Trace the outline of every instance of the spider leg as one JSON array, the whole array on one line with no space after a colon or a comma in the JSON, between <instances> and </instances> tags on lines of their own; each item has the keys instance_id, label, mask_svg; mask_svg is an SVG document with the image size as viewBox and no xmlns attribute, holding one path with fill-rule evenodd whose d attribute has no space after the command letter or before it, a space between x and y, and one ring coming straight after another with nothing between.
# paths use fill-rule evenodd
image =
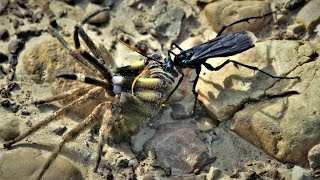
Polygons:
<instances>
[{"instance_id":1,"label":"spider leg","mask_svg":"<svg viewBox=\"0 0 320 180\"><path fill-rule=\"evenodd\" d=\"M84 31L83 26L86 22L95 16L102 12L110 10L110 8L108 7L104 7L106 8L99 9L93 12L84 18L79 24L75 25L74 35L73 33L75 47L77 50L80 49L80 44L79 35L83 40L84 42L90 50L94 56L94 57L89 54L88 52L84 51L85 55L89 59L96 64L94 65L97 66L102 70L105 71L102 75L108 75L108 76L104 77L108 80L111 80L111 77L109 75L111 75L111 73L108 68L104 66L105 62L104 63L104 58L102 52L97 47L87 33Z\"/></svg>"},{"instance_id":2,"label":"spider leg","mask_svg":"<svg viewBox=\"0 0 320 180\"><path fill-rule=\"evenodd\" d=\"M101 64L92 56L87 51L83 50L79 50L77 51L71 48L69 43L58 33L56 29L50 28L52 35L58 39L65 49L67 49L68 53L71 55L81 63L94 72L97 70L100 72L107 81L111 82L112 76L112 75L109 69L105 67ZM111 95L113 95L112 89L106 89L108 94ZM89 68L91 67L90 65L94 66L97 69Z\"/></svg>"},{"instance_id":3,"label":"spider leg","mask_svg":"<svg viewBox=\"0 0 320 180\"><path fill-rule=\"evenodd\" d=\"M65 73L60 73L55 77L60 78L62 78L70 80L77 80L83 82L87 84L91 84L102 87L106 89L112 89L112 87L113 85L108 82L108 81L100 79L100 78L88 76L89 75L80 74L76 73L64 72Z\"/></svg>"},{"instance_id":4,"label":"spider leg","mask_svg":"<svg viewBox=\"0 0 320 180\"><path fill-rule=\"evenodd\" d=\"M63 99L70 96L75 96L79 97L87 93L87 92L91 89L82 87L80 88L79 88L67 91L68 92L63 92L54 96L47 98L39 100L33 101L32 104L36 105L40 105L48 103L62 99Z\"/></svg>"},{"instance_id":5,"label":"spider leg","mask_svg":"<svg viewBox=\"0 0 320 180\"><path fill-rule=\"evenodd\" d=\"M98 122L102 118L104 110L106 109L110 109L111 108L106 108L107 103L100 103L87 118L72 129L66 134L64 135L62 139L64 139L59 144L53 151L43 167L42 167L40 172L36 179L39 180L41 179L44 174L50 166L54 161L59 153L62 149L65 144L75 139L78 135L89 127L93 125Z\"/></svg>"},{"instance_id":6,"label":"spider leg","mask_svg":"<svg viewBox=\"0 0 320 180\"><path fill-rule=\"evenodd\" d=\"M171 44L171 48L172 50L174 46L175 47L179 49L180 51L184 51L177 43L173 42Z\"/></svg>"},{"instance_id":7,"label":"spider leg","mask_svg":"<svg viewBox=\"0 0 320 180\"><path fill-rule=\"evenodd\" d=\"M57 111L53 113L54 114L41 121L37 124L20 135L14 139L9 141L4 144L4 148L9 148L14 144L20 141L33 133L37 131L41 128L65 114L76 107L80 106L82 104L87 101L91 99L93 99L98 96L105 91L104 90L104 89L103 89L99 87L92 89L86 94L78 99L67 105L63 107Z\"/></svg>"},{"instance_id":8,"label":"spider leg","mask_svg":"<svg viewBox=\"0 0 320 180\"><path fill-rule=\"evenodd\" d=\"M233 26L234 25L242 22L246 22L250 24L249 21L249 20L254 19L262 19L264 17L271 15L277 11L279 10L277 10L263 15L261 16L245 17L247 18L240 19L234 22L227 25L225 25L221 28L216 37L220 36L224 31L225 30L229 27Z\"/></svg>"},{"instance_id":9,"label":"spider leg","mask_svg":"<svg viewBox=\"0 0 320 180\"><path fill-rule=\"evenodd\" d=\"M111 108L107 108L106 111L102 121L102 124L99 131L99 135L97 147L96 152L96 163L94 169L92 170L96 173L99 166L101 159L103 145L105 144L105 138L107 138L107 136L111 134L111 131L115 121L118 116L119 112L120 114L120 109L118 108L113 108L111 112Z\"/></svg>"}]
</instances>

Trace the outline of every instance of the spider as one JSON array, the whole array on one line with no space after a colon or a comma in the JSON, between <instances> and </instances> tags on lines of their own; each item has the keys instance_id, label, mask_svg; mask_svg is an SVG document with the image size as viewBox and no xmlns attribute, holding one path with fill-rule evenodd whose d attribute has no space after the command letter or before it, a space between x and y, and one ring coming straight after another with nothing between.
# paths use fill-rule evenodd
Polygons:
<instances>
[{"instance_id":1,"label":"spider","mask_svg":"<svg viewBox=\"0 0 320 180\"><path fill-rule=\"evenodd\" d=\"M63 73L59 73L56 77L72 80L77 80L97 86L91 89L85 88L80 88L59 94L52 97L34 102L37 105L51 102L62 99L75 94L84 94L77 99L66 105L19 136L5 143L3 147L8 148L42 128L46 126L51 122L66 114L71 110L92 99L100 98L101 102L94 109L83 121L64 135L61 142L57 145L44 165L36 179L41 179L47 170L54 161L65 144L73 140L86 129L100 122L101 122L96 153L96 164L93 171L96 172L101 160L102 149L104 144L118 143L125 140L138 131L141 124L156 115L160 109L162 104L166 99L167 92L173 89L174 79L173 75L164 71L159 62L155 59L148 59L145 61L140 61L132 65L116 68L110 68L105 65L103 55L100 49L98 49L92 40L84 30L83 26L87 21L101 12L109 10L109 6L91 13L75 26L74 34L74 48L53 28L49 28L53 36L57 38L63 46L76 60L99 73L96 77L92 77L82 74L78 74L69 72ZM89 49L89 51L82 49L80 43L80 37ZM135 90L134 94L130 92L133 82Z\"/></svg>"}]
</instances>

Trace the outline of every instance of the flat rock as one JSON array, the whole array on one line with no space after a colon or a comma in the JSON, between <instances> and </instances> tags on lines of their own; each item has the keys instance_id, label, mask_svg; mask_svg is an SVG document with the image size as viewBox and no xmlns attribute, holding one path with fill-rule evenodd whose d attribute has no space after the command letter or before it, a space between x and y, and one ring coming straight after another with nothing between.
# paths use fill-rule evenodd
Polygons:
<instances>
[{"instance_id":1,"label":"flat rock","mask_svg":"<svg viewBox=\"0 0 320 180\"><path fill-rule=\"evenodd\" d=\"M215 158L210 158L208 154L208 149L206 146L197 135L196 130L191 124L179 123L172 124L167 124L159 127L159 128L153 139L151 139L149 146L155 149L156 160L162 163L167 167L173 168L172 169L173 174L178 173L184 173L191 172L196 169L201 168L200 166L211 163Z\"/></svg>"},{"instance_id":2,"label":"flat rock","mask_svg":"<svg viewBox=\"0 0 320 180\"><path fill-rule=\"evenodd\" d=\"M256 99L251 98L259 91L250 91L248 98L243 105L244 108L235 114L233 118L234 123L233 130L245 139L262 149L268 154L282 162L289 163L300 163L307 160L307 154L310 149L320 141L320 135L318 131L320 127L320 110L319 106L320 102L320 97L315 95L319 91L320 75L318 69L320 63L318 53L313 49L317 49L316 44L312 45L307 43L283 42L269 42L271 45L269 49L269 58L273 60L272 65L275 69L263 68L269 72L275 72L273 74L292 76L298 75L301 77L301 81L291 80L282 80L269 84L267 79L274 80L266 77L251 85L264 88L261 93ZM240 101L237 99L231 100L228 96L223 102L227 102ZM263 61L261 54L256 54L259 59ZM261 50L260 42L257 46ZM263 96L268 98L261 100ZM288 72L294 69L293 73ZM237 96L243 100L243 97Z\"/></svg>"},{"instance_id":3,"label":"flat rock","mask_svg":"<svg viewBox=\"0 0 320 180\"><path fill-rule=\"evenodd\" d=\"M312 0L314 1L311 1L302 8L297 15L296 20L304 25L308 32L310 33L314 32L315 29L318 24L319 26L320 20L320 10L319 12L320 6L320 1L316 0Z\"/></svg>"},{"instance_id":4,"label":"flat rock","mask_svg":"<svg viewBox=\"0 0 320 180\"><path fill-rule=\"evenodd\" d=\"M29 148L21 148L17 149L9 150L4 152L0 152L0 179L35 179L36 176L48 157L44 156L40 150L33 149ZM80 171L68 160L62 157L58 157L44 175L43 179L53 180L56 179L66 180L71 179L83 179Z\"/></svg>"},{"instance_id":5,"label":"flat rock","mask_svg":"<svg viewBox=\"0 0 320 180\"><path fill-rule=\"evenodd\" d=\"M0 125L0 138L5 141L8 141L13 139L19 135L20 133L19 129L20 119L17 118L13 116L9 116L9 117L4 115L5 113L9 113L7 112L3 112L6 110L1 110L0 120L1 118Z\"/></svg>"},{"instance_id":6,"label":"flat rock","mask_svg":"<svg viewBox=\"0 0 320 180\"><path fill-rule=\"evenodd\" d=\"M232 1L228 0L226 1L219 1L208 4L204 9L205 15L210 26L212 26L212 29L217 32L225 25L232 23L240 19L248 17L259 16L269 13L272 11L268 2L262 1ZM249 20L250 24L246 23L247 22L237 24L231 27L227 28L226 32L243 31L250 31L255 32L264 28L269 25L272 18L272 16L268 16L261 19L255 19Z\"/></svg>"},{"instance_id":7,"label":"flat rock","mask_svg":"<svg viewBox=\"0 0 320 180\"><path fill-rule=\"evenodd\" d=\"M319 178L320 176L320 144L315 145L312 149L311 147L311 149L308 153L308 158L309 164L313 174L313 176Z\"/></svg>"},{"instance_id":8,"label":"flat rock","mask_svg":"<svg viewBox=\"0 0 320 180\"><path fill-rule=\"evenodd\" d=\"M1 0L0 5L0 15L4 10L5 12L5 10L9 3L9 0Z\"/></svg>"},{"instance_id":9,"label":"flat rock","mask_svg":"<svg viewBox=\"0 0 320 180\"><path fill-rule=\"evenodd\" d=\"M245 103L258 100L265 97L265 91L269 88L273 86L278 79L272 78L260 72L254 72L253 70L240 66L236 67L231 63L218 71L213 72L203 68L202 69L197 88L199 91L198 99L203 103L210 116L220 121L228 120L239 110L243 107ZM309 57L302 54L302 53L306 53L311 56L307 49L309 48L302 48L303 47L300 43L291 41L266 41L264 42L256 43L256 47L248 50L240 54L230 57L229 58L250 66L255 66L264 71L277 76L285 76L297 66L302 63L309 61ZM217 67L227 60L227 58L217 58L206 61L214 67ZM296 82L296 80L280 80L285 83ZM280 89L278 93L285 93L285 89ZM297 50L301 47L301 55ZM298 75L291 74L287 76L296 76Z\"/></svg>"}]
</instances>

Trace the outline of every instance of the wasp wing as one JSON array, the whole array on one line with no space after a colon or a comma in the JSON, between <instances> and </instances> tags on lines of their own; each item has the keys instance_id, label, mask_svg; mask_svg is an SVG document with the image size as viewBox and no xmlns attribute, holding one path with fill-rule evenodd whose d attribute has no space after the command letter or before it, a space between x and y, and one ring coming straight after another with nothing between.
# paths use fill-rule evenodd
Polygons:
<instances>
[{"instance_id":1,"label":"wasp wing","mask_svg":"<svg viewBox=\"0 0 320 180\"><path fill-rule=\"evenodd\" d=\"M185 51L188 52L193 53L193 55L190 60L190 61L197 60L205 60L209 58L216 57L225 57L237 54L253 47L257 39L255 35L251 32L247 31L243 31L245 32L230 33L223 36L220 36L209 41L205 43L199 45Z\"/></svg>"}]
</instances>

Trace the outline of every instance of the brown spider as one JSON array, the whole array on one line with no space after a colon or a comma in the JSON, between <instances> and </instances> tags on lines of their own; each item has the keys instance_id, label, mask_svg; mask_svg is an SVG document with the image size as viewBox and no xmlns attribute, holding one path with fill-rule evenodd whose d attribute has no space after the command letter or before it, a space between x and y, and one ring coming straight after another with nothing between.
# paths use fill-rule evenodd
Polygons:
<instances>
[{"instance_id":1,"label":"brown spider","mask_svg":"<svg viewBox=\"0 0 320 180\"><path fill-rule=\"evenodd\" d=\"M99 13L110 9L107 7L92 13L83 19L80 23L75 26L74 37L75 49L71 48L70 44L54 29L50 28L52 33L75 59L89 68L93 68L100 73L101 78L95 77L90 77L82 74L68 73L59 73L57 77L74 80L79 80L85 83L96 85L97 87L91 89L81 88L56 95L52 97L34 102L36 104L43 104L62 99L75 94L84 94L77 99L57 110L54 114L43 120L16 138L5 143L3 147L8 148L40 129L84 103L98 97L101 99L101 103L95 107L91 114L86 117L83 121L64 135L61 142L53 151L38 175L36 179L41 179L44 174L50 166L66 143L73 140L86 129L101 121L97 149L96 164L93 170L96 172L101 159L102 149L104 144L118 143L127 139L134 133L138 131L141 124L156 115L160 109L161 105L166 99L167 94L172 90L174 79L173 75L164 71L159 61L153 59L131 65L118 68L108 68L104 63L104 58L102 52L96 46L84 30L82 26L91 18ZM79 35L90 49L90 53L80 47ZM134 94L129 91L133 88L134 83Z\"/></svg>"}]
</instances>

